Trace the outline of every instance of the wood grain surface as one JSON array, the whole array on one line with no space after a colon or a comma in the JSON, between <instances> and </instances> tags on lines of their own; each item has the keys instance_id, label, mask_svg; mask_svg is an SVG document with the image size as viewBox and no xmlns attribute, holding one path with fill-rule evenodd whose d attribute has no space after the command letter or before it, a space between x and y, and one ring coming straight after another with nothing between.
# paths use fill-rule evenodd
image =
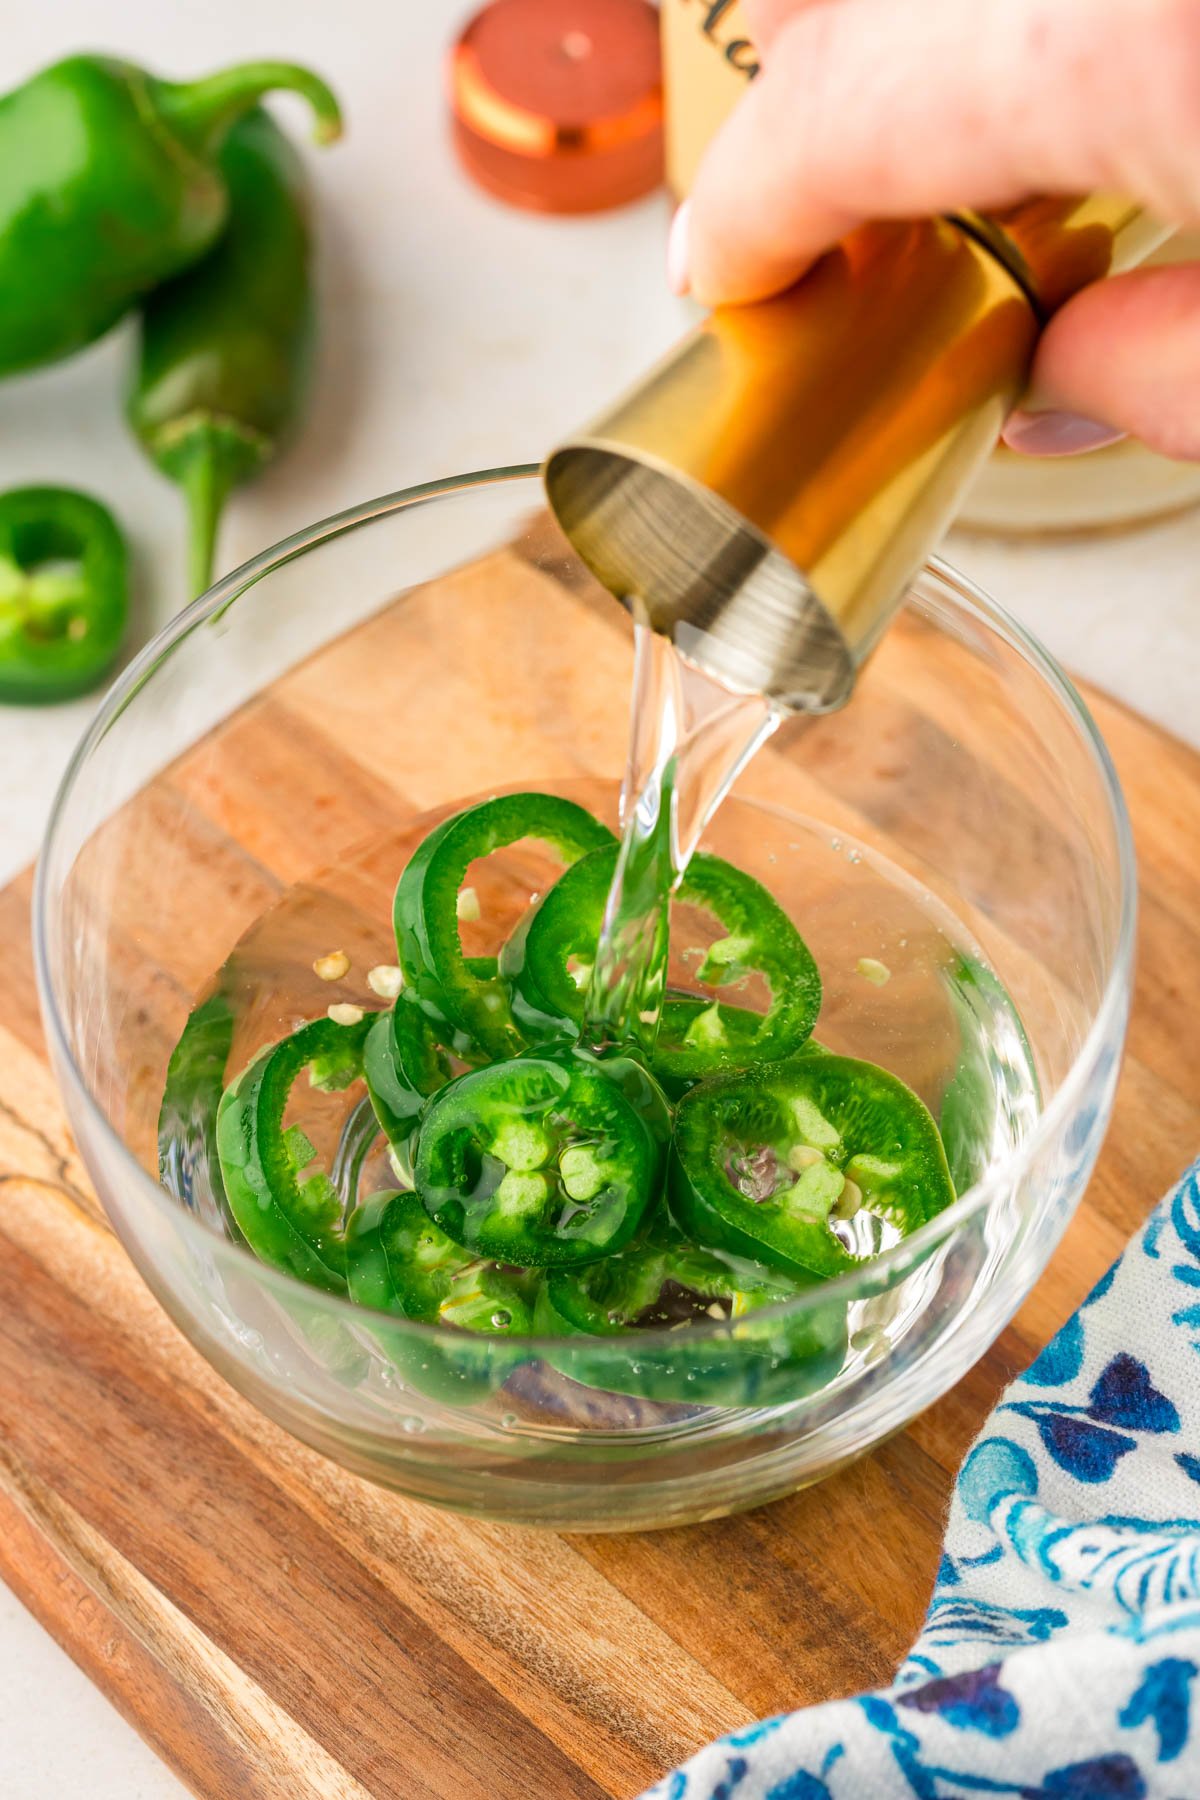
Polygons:
<instances>
[{"instance_id":1,"label":"wood grain surface","mask_svg":"<svg viewBox=\"0 0 1200 1800\"><path fill-rule=\"evenodd\" d=\"M27 875L0 894L6 973L0 1016L0 1575L196 1793L210 1800L562 1800L631 1796L710 1737L753 1717L887 1680L917 1630L933 1576L952 1473L1004 1381L1026 1363L1106 1266L1200 1143L1200 1011L1183 991L1198 965L1200 757L1097 694L1088 695L1131 802L1142 877L1138 987L1115 1123L1089 1191L1053 1264L1011 1327L949 1395L875 1452L820 1486L745 1516L650 1535L558 1536L463 1520L376 1490L289 1438L242 1401L192 1350L151 1298L107 1226L63 1118L41 1040L29 963ZM349 819L364 835L398 813L398 792L379 776L389 747L374 742L370 769L356 757L355 690L381 649L375 621L308 662L223 728L245 753L180 761L133 804L152 809L188 801L198 834L182 850L209 935L230 934L321 859L321 831L344 843ZM113 898L113 942L128 932L125 1006L147 1045L143 1094L130 1090L130 1135L156 1110L163 1058L213 960L198 940L194 967ZM925 733L956 729L943 710L931 725L919 631L895 638L886 708L875 715L890 783ZM829 817L880 817L885 797L814 728L795 763ZM571 739L542 718L548 777L605 759L611 721L579 734L590 671L546 663L545 681L571 688ZM1044 830L1046 856L1057 854L1052 824L1038 814L1037 762L1004 771L1018 830ZM414 730L431 670L415 667L395 731ZM300 781L300 744L308 834L300 847L281 804ZM1037 918L1020 925L1031 957L1044 952ZM608 657L606 621L597 617L594 658ZM489 656L486 630L469 654Z\"/></svg>"}]
</instances>

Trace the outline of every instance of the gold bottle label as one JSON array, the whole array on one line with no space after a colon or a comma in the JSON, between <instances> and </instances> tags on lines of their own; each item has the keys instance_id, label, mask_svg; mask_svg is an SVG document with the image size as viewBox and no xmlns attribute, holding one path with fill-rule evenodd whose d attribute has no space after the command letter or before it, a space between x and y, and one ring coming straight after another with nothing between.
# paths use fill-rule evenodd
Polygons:
<instances>
[{"instance_id":1,"label":"gold bottle label","mask_svg":"<svg viewBox=\"0 0 1200 1800\"><path fill-rule=\"evenodd\" d=\"M662 0L661 11L664 71L666 172L668 184L679 199L688 193L705 148L757 72L758 62L744 22L740 0Z\"/></svg>"}]
</instances>

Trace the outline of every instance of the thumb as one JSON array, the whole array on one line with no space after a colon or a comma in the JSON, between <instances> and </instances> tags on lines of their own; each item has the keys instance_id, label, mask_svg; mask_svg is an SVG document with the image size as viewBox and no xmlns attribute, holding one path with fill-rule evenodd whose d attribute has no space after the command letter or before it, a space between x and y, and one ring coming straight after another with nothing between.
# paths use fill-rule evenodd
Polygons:
<instances>
[{"instance_id":1,"label":"thumb","mask_svg":"<svg viewBox=\"0 0 1200 1800\"><path fill-rule=\"evenodd\" d=\"M1012 448L1034 455L1087 444L1086 421L1135 436L1157 452L1172 458L1200 460L1200 264L1137 271L1096 284L1073 297L1051 320L1039 343L1030 390L1020 412L1010 420L1004 436Z\"/></svg>"}]
</instances>

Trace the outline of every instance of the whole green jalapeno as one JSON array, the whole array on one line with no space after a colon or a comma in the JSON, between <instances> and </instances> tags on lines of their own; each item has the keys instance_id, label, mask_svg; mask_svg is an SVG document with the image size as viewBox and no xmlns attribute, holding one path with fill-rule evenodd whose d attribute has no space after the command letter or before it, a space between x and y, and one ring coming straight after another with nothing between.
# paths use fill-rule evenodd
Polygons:
<instances>
[{"instance_id":1,"label":"whole green jalapeno","mask_svg":"<svg viewBox=\"0 0 1200 1800\"><path fill-rule=\"evenodd\" d=\"M216 159L232 127L266 92L288 88L306 97L315 112L318 138L333 139L341 131L338 104L326 84L312 72L287 62L250 62L189 82L165 82L126 62L92 55L76 55L51 65L0 99L0 338L0 375L39 366L69 354L104 334L144 293L201 258L225 227L229 197Z\"/></svg>"},{"instance_id":2,"label":"whole green jalapeno","mask_svg":"<svg viewBox=\"0 0 1200 1800\"><path fill-rule=\"evenodd\" d=\"M219 519L230 491L253 477L271 460L299 416L307 394L315 329L308 194L302 162L284 133L260 107L235 123L218 156L229 199L229 223L215 246L200 262L156 289L142 303L138 359L127 403L128 420L148 456L184 493L190 520L188 582L193 596L211 584Z\"/></svg>"}]
</instances>

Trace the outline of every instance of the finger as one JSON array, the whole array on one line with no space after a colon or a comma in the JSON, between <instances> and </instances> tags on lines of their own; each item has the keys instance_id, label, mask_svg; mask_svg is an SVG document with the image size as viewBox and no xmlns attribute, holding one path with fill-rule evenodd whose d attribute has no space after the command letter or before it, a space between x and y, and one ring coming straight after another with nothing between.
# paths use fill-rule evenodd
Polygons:
<instances>
[{"instance_id":1,"label":"finger","mask_svg":"<svg viewBox=\"0 0 1200 1800\"><path fill-rule=\"evenodd\" d=\"M1040 340L1030 390L1022 410L1011 419L1004 438L1014 448L1032 454L1060 454L1075 449L1096 447L1116 434L1130 433L1167 457L1200 460L1200 265L1181 265L1128 273L1081 291L1055 315Z\"/></svg>"},{"instance_id":2,"label":"finger","mask_svg":"<svg viewBox=\"0 0 1200 1800\"><path fill-rule=\"evenodd\" d=\"M778 27L759 75L710 148L698 174L689 221L688 257L693 291L706 302L757 298L792 283L812 259L854 224L870 217L911 217L969 206L1000 205L1035 191L1070 193L1101 187L1127 190L1168 219L1200 217L1200 0L922 0L919 6L897 6L894 0L830 0L802 8Z\"/></svg>"}]
</instances>

